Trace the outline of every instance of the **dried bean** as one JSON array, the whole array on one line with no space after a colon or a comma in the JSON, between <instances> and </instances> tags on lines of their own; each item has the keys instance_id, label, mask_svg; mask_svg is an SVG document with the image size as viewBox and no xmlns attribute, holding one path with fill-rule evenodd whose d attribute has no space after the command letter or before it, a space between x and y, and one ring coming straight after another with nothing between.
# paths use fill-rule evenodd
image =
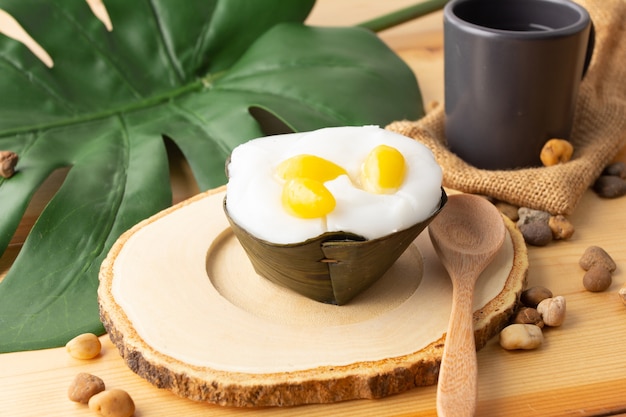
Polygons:
<instances>
[{"instance_id":1,"label":"dried bean","mask_svg":"<svg viewBox=\"0 0 626 417\"><path fill-rule=\"evenodd\" d=\"M18 161L18 156L15 152L9 151L0 151L0 177L6 178L10 178L14 174L16 165Z\"/></svg>"},{"instance_id":2,"label":"dried bean","mask_svg":"<svg viewBox=\"0 0 626 417\"><path fill-rule=\"evenodd\" d=\"M557 138L553 138L546 142L543 147L540 154L540 158L544 166L551 166L570 161L574 149L572 144L566 140Z\"/></svg>"},{"instance_id":3,"label":"dried bean","mask_svg":"<svg viewBox=\"0 0 626 417\"><path fill-rule=\"evenodd\" d=\"M91 397L88 403L89 409L98 413L105 417L129 417L133 415L135 410L135 405L131 397L126 391L119 389L114 389L107 391L103 391Z\"/></svg>"},{"instance_id":4,"label":"dried bean","mask_svg":"<svg viewBox=\"0 0 626 417\"><path fill-rule=\"evenodd\" d=\"M85 333L75 337L66 344L66 349L71 356L77 359L92 359L99 355L101 348L101 342L95 334L89 333Z\"/></svg>"},{"instance_id":5,"label":"dried bean","mask_svg":"<svg viewBox=\"0 0 626 417\"><path fill-rule=\"evenodd\" d=\"M559 240L566 240L572 237L575 231L574 227L570 221L566 217L562 215L550 216L548 224L552 232L553 238Z\"/></svg>"}]
</instances>

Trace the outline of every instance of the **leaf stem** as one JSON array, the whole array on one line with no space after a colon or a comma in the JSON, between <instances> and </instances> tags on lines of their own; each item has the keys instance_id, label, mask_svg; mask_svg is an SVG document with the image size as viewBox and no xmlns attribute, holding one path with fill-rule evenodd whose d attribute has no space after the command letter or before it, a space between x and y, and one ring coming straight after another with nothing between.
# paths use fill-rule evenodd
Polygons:
<instances>
[{"instance_id":1,"label":"leaf stem","mask_svg":"<svg viewBox=\"0 0 626 417\"><path fill-rule=\"evenodd\" d=\"M358 27L369 29L375 32L379 32L406 22L413 19L425 16L425 15L443 8L448 0L428 0L423 2L404 8L356 25Z\"/></svg>"}]
</instances>

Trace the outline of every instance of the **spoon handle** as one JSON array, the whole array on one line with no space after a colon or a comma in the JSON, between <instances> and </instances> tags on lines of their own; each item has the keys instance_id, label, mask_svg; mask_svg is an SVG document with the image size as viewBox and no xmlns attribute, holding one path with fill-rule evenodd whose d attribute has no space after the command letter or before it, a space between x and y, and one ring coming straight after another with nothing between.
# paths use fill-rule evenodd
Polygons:
<instances>
[{"instance_id":1,"label":"spoon handle","mask_svg":"<svg viewBox=\"0 0 626 417\"><path fill-rule=\"evenodd\" d=\"M461 279L453 279L453 292L452 307L438 379L437 396L437 412L439 417L457 417L474 416L477 399L477 364L473 323L473 281L468 277L458 277Z\"/></svg>"}]
</instances>

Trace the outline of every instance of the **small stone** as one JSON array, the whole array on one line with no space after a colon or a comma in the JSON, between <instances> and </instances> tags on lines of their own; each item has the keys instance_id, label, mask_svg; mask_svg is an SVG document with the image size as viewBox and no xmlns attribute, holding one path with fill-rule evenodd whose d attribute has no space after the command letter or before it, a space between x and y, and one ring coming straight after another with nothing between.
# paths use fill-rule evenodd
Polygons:
<instances>
[{"instance_id":1,"label":"small stone","mask_svg":"<svg viewBox=\"0 0 626 417\"><path fill-rule=\"evenodd\" d=\"M520 207L518 210L518 215L519 219L517 222L518 227L523 224L539 221L540 222L544 222L547 224L551 215L545 211L533 209L525 207Z\"/></svg>"},{"instance_id":2,"label":"small stone","mask_svg":"<svg viewBox=\"0 0 626 417\"><path fill-rule=\"evenodd\" d=\"M601 265L594 265L584 274L583 279L583 284L586 290L593 292L600 292L604 291L609 288L612 282L612 277L611 272Z\"/></svg>"},{"instance_id":3,"label":"small stone","mask_svg":"<svg viewBox=\"0 0 626 417\"><path fill-rule=\"evenodd\" d=\"M503 329L500 333L499 338L499 343L501 347L507 350L528 350L535 349L541 346L543 342L543 334L541 328L532 324L511 324Z\"/></svg>"},{"instance_id":4,"label":"small stone","mask_svg":"<svg viewBox=\"0 0 626 417\"><path fill-rule=\"evenodd\" d=\"M537 309L542 316L543 321L546 326L555 327L560 326L564 322L566 313L566 299L562 296L555 296L555 297L544 299L538 304Z\"/></svg>"},{"instance_id":5,"label":"small stone","mask_svg":"<svg viewBox=\"0 0 626 417\"><path fill-rule=\"evenodd\" d=\"M605 175L601 175L595 182L593 185L593 189L600 197L607 198L615 198L620 197L626 194L626 180L623 179L617 176Z\"/></svg>"},{"instance_id":6,"label":"small stone","mask_svg":"<svg viewBox=\"0 0 626 417\"><path fill-rule=\"evenodd\" d=\"M548 288L541 286L533 286L523 291L520 296L520 302L527 307L536 308L539 303L545 299L553 297L553 293Z\"/></svg>"},{"instance_id":7,"label":"small stone","mask_svg":"<svg viewBox=\"0 0 626 417\"><path fill-rule=\"evenodd\" d=\"M606 166L602 173L602 175L614 176L619 177L623 179L626 179L626 163L619 161L621 162L617 162L607 165L609 166Z\"/></svg>"},{"instance_id":8,"label":"small stone","mask_svg":"<svg viewBox=\"0 0 626 417\"><path fill-rule=\"evenodd\" d=\"M611 273L615 271L617 266L613 258L602 248L596 245L587 247L579 260L579 265L582 269L586 271L590 270L593 266L597 265L601 265Z\"/></svg>"},{"instance_id":9,"label":"small stone","mask_svg":"<svg viewBox=\"0 0 626 417\"><path fill-rule=\"evenodd\" d=\"M553 235L553 238L557 240L566 240L571 238L575 231L574 227L570 221L566 217L562 215L557 215L555 216L551 216L548 223Z\"/></svg>"},{"instance_id":10,"label":"small stone","mask_svg":"<svg viewBox=\"0 0 626 417\"><path fill-rule=\"evenodd\" d=\"M547 222L539 221L533 221L533 222L522 224L519 229L523 236L526 243L530 245L537 246L545 246L550 243L553 239L553 234L551 229Z\"/></svg>"},{"instance_id":11,"label":"small stone","mask_svg":"<svg viewBox=\"0 0 626 417\"><path fill-rule=\"evenodd\" d=\"M541 315L535 308L527 307L521 307L516 314L513 320L513 323L518 324L533 324L541 328L544 326L543 320Z\"/></svg>"},{"instance_id":12,"label":"small stone","mask_svg":"<svg viewBox=\"0 0 626 417\"><path fill-rule=\"evenodd\" d=\"M68 398L72 401L87 404L91 397L105 390L105 385L102 379L94 375L87 373L78 373L68 388Z\"/></svg>"}]
</instances>

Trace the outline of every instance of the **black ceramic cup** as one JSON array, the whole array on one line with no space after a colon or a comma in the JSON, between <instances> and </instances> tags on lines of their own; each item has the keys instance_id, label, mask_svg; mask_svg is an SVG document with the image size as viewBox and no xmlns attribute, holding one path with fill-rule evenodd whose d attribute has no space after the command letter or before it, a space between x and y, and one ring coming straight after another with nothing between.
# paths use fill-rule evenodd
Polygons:
<instances>
[{"instance_id":1,"label":"black ceramic cup","mask_svg":"<svg viewBox=\"0 0 626 417\"><path fill-rule=\"evenodd\" d=\"M593 47L593 27L588 13L584 8L569 0L452 0L444 7L445 133L450 150L470 164L481 169L512 169L542 165L539 156L544 143L551 138L568 139L571 131L579 85L591 58Z\"/></svg>"}]
</instances>

